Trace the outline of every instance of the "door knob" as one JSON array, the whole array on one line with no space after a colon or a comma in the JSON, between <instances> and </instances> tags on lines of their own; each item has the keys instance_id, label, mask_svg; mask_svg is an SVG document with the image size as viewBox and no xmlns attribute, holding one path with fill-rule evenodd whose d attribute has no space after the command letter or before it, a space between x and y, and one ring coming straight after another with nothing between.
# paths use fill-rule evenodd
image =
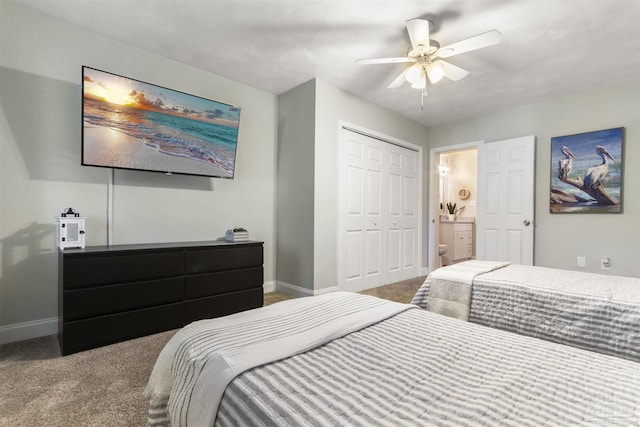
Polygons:
<instances>
[{"instance_id":1,"label":"door knob","mask_svg":"<svg viewBox=\"0 0 640 427\"><path fill-rule=\"evenodd\" d=\"M523 219L523 224L526 226L528 226L532 223L527 219L525 219L524 221Z\"/></svg>"}]
</instances>

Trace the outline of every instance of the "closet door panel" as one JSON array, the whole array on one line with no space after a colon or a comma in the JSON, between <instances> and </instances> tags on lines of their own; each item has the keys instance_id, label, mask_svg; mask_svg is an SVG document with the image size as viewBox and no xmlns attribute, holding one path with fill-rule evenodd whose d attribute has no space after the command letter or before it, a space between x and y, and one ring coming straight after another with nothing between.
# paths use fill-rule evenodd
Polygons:
<instances>
[{"instance_id":1,"label":"closet door panel","mask_svg":"<svg viewBox=\"0 0 640 427\"><path fill-rule=\"evenodd\" d=\"M417 178L418 174L418 152L392 144L387 144L389 161L390 191L388 197L390 207L387 222L389 229L397 230L396 245L389 245L388 264L386 283L390 283L415 277L417 273L417 252L419 223L418 214L418 203L419 199Z\"/></svg>"},{"instance_id":2,"label":"closet door panel","mask_svg":"<svg viewBox=\"0 0 640 427\"><path fill-rule=\"evenodd\" d=\"M393 228L388 230L388 243L387 248L388 252L387 256L388 262L388 271L392 272L397 271L401 269L402 257L402 239L401 230L398 228Z\"/></svg>"},{"instance_id":3,"label":"closet door panel","mask_svg":"<svg viewBox=\"0 0 640 427\"><path fill-rule=\"evenodd\" d=\"M360 134L350 133L343 140L343 184L340 189L342 221L346 224L340 232L339 243L342 247L339 270L345 290L358 291L382 284L384 251L384 235L382 234L383 202L384 187L382 166L383 158L382 144L376 140L372 140Z\"/></svg>"},{"instance_id":4,"label":"closet door panel","mask_svg":"<svg viewBox=\"0 0 640 427\"><path fill-rule=\"evenodd\" d=\"M419 192L418 152L343 128L340 176L339 215L339 289L358 291L417 276Z\"/></svg>"}]
</instances>

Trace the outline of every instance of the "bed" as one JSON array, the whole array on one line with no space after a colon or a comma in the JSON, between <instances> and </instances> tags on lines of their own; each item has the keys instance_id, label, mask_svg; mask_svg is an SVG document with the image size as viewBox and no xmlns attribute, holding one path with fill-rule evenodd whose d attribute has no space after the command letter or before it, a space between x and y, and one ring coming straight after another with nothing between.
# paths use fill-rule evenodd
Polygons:
<instances>
[{"instance_id":1,"label":"bed","mask_svg":"<svg viewBox=\"0 0 640 427\"><path fill-rule=\"evenodd\" d=\"M412 303L433 312L492 327L519 333L640 362L640 279L530 266L484 261L467 261L437 269L431 273L413 298Z\"/></svg>"},{"instance_id":2,"label":"bed","mask_svg":"<svg viewBox=\"0 0 640 427\"><path fill-rule=\"evenodd\" d=\"M180 330L167 344L159 356L145 392L149 400L149 425L198 426L462 426L491 425L510 426L568 426L637 425L640 421L640 363L503 331L435 314L409 304L402 304L365 295L337 292L320 296L285 301L266 307L221 318L195 322Z\"/></svg>"}]
</instances>

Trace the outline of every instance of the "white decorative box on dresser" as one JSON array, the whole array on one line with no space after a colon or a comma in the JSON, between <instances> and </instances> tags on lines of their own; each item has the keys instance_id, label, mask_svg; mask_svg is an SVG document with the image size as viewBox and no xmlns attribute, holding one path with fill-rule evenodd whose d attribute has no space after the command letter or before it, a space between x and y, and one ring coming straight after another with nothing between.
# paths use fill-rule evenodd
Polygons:
<instances>
[{"instance_id":1,"label":"white decorative box on dresser","mask_svg":"<svg viewBox=\"0 0 640 427\"><path fill-rule=\"evenodd\" d=\"M473 252L473 221L459 221L440 221L440 243L447 245L448 250L443 256L443 264L447 265L465 260L471 259Z\"/></svg>"}]
</instances>

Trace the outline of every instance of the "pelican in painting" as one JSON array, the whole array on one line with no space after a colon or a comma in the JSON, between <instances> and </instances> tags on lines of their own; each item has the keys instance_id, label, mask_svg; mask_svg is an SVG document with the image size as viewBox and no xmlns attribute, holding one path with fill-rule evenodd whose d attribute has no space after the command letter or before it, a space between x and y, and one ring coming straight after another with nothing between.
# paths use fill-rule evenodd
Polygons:
<instances>
[{"instance_id":1,"label":"pelican in painting","mask_svg":"<svg viewBox=\"0 0 640 427\"><path fill-rule=\"evenodd\" d=\"M609 169L608 163L608 159L615 162L616 161L603 146L597 145L596 148L596 152L602 159L602 163L598 165L593 166L588 169L584 177L584 188L590 188L588 187L594 188L598 187L602 184L601 181L607 174Z\"/></svg>"},{"instance_id":2,"label":"pelican in painting","mask_svg":"<svg viewBox=\"0 0 640 427\"><path fill-rule=\"evenodd\" d=\"M559 160L559 172L558 174L560 179L562 180L566 179L569 174L572 170L573 160L577 158L573 154L568 147L562 145L561 151L565 156L567 158Z\"/></svg>"}]
</instances>

